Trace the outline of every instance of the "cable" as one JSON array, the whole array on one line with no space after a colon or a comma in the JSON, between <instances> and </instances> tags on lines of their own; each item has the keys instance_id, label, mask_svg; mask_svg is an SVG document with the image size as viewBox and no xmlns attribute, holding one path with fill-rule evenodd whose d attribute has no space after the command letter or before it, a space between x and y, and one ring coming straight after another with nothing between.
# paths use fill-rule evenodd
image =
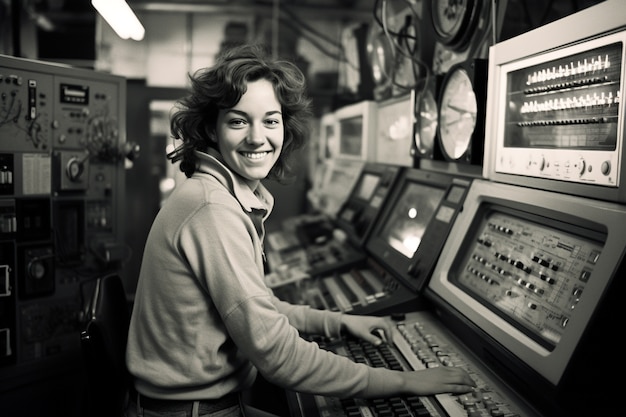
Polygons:
<instances>
[{"instance_id":1,"label":"cable","mask_svg":"<svg viewBox=\"0 0 626 417\"><path fill-rule=\"evenodd\" d=\"M409 1L404 1L410 8L411 14L406 16L404 24L397 33L389 29L387 13L387 0L383 0L380 6L380 0L376 0L374 6L373 12L375 21L382 29L388 42L392 47L393 56L392 57L396 68L401 64L401 57L411 60L411 68L413 75L414 81L413 85L403 85L397 82L394 74L386 74L391 81L392 84L400 88L409 90L416 87L421 73L420 67L423 67L427 77L430 70L427 64L417 57L419 39L417 35L410 34L409 30L413 24L413 18L418 16ZM379 7L381 11L381 15L379 18L378 11ZM410 41L414 42L412 47ZM401 56L397 58L396 53Z\"/></svg>"}]
</instances>

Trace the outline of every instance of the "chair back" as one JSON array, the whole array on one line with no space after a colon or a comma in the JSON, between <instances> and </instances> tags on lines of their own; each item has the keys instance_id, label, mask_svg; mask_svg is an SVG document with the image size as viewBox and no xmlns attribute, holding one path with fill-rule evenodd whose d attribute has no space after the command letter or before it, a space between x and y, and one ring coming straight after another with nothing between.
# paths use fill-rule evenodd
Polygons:
<instances>
[{"instance_id":1,"label":"chair back","mask_svg":"<svg viewBox=\"0 0 626 417\"><path fill-rule=\"evenodd\" d=\"M110 417L122 416L127 399L130 379L125 362L125 354L130 317L130 311L121 278L116 274L110 274L97 279L91 298L88 303L87 320L81 332L81 344L88 381L87 394L86 414L91 417L105 416Z\"/></svg>"}]
</instances>

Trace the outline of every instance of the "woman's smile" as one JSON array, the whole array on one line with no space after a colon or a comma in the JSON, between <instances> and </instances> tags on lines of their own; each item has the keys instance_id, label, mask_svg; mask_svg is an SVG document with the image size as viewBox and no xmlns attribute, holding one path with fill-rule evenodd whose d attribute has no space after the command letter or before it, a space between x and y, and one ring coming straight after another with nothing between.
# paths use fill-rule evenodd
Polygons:
<instances>
[{"instance_id":1,"label":"woman's smile","mask_svg":"<svg viewBox=\"0 0 626 417\"><path fill-rule=\"evenodd\" d=\"M271 151L265 151L261 152L255 151L241 151L240 154L249 159L254 160L259 160L263 158L268 155Z\"/></svg>"}]
</instances>

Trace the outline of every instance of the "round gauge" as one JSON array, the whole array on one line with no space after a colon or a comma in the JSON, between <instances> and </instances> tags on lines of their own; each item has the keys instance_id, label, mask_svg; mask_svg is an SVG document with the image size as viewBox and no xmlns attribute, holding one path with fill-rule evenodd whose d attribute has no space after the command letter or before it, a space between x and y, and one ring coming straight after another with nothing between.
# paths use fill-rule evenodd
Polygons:
<instances>
[{"instance_id":1,"label":"round gauge","mask_svg":"<svg viewBox=\"0 0 626 417\"><path fill-rule=\"evenodd\" d=\"M464 49L468 44L474 32L474 27L478 20L480 5L480 0L432 0L431 7L431 16L436 36L444 45L449 46L455 49Z\"/></svg>"},{"instance_id":2,"label":"round gauge","mask_svg":"<svg viewBox=\"0 0 626 417\"><path fill-rule=\"evenodd\" d=\"M460 65L451 69L444 80L441 91L439 107L439 119L438 123L440 143L446 157L452 160L459 160L469 149L477 122L478 104L471 78L466 69Z\"/></svg>"},{"instance_id":3,"label":"round gauge","mask_svg":"<svg viewBox=\"0 0 626 417\"><path fill-rule=\"evenodd\" d=\"M417 129L415 129L415 146L420 155L432 155L434 148L434 142L437 131L438 119L437 104L432 89L427 86L420 95L416 104L416 120L418 124Z\"/></svg>"}]
</instances>

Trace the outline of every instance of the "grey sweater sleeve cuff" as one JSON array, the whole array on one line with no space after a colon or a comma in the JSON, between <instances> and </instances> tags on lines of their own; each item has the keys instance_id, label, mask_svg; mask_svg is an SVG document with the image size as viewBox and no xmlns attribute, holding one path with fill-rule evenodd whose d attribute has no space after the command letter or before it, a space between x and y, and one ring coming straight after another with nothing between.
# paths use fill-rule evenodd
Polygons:
<instances>
[{"instance_id":1,"label":"grey sweater sleeve cuff","mask_svg":"<svg viewBox=\"0 0 626 417\"><path fill-rule=\"evenodd\" d=\"M341 336L342 319L343 313L324 311L329 314L324 314L323 321L324 335L329 338L336 338Z\"/></svg>"}]
</instances>

